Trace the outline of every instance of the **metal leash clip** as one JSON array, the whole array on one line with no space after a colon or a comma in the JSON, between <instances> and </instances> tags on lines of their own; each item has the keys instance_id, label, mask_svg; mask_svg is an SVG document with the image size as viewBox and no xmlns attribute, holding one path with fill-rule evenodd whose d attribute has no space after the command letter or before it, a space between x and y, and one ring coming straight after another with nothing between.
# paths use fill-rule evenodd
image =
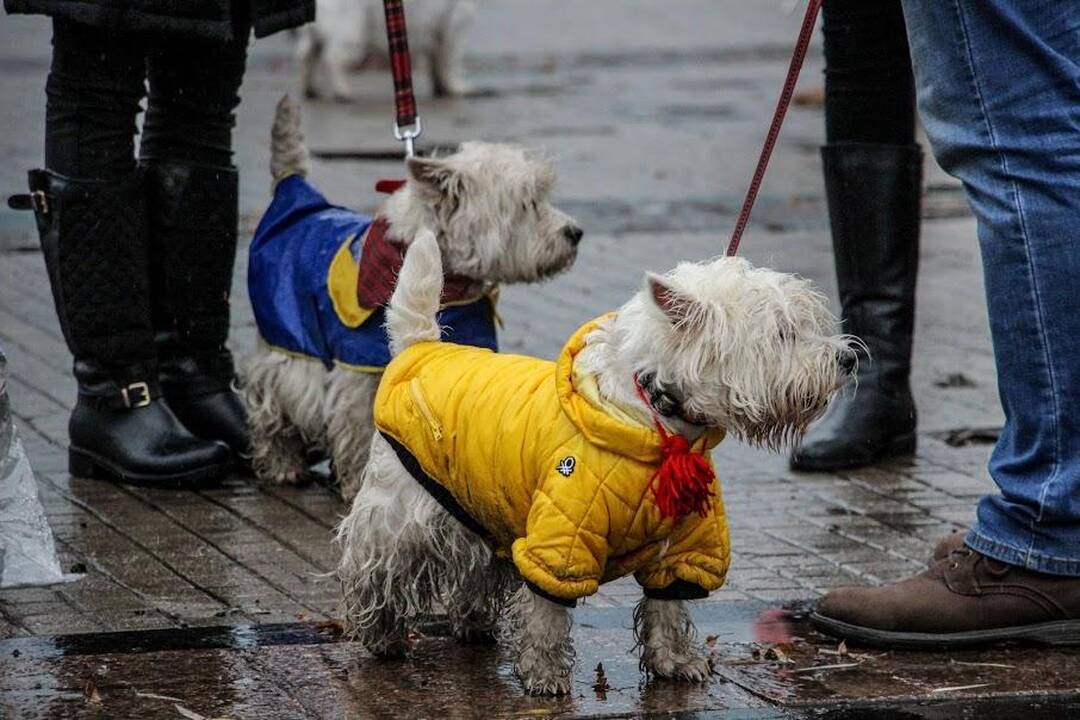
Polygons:
<instances>
[{"instance_id":1,"label":"metal leash clip","mask_svg":"<svg viewBox=\"0 0 1080 720\"><path fill-rule=\"evenodd\" d=\"M415 156L415 140L422 135L422 127L421 118L417 115L412 125L402 127L396 124L394 126L394 135L396 139L403 142L405 146L405 155L407 159Z\"/></svg>"}]
</instances>

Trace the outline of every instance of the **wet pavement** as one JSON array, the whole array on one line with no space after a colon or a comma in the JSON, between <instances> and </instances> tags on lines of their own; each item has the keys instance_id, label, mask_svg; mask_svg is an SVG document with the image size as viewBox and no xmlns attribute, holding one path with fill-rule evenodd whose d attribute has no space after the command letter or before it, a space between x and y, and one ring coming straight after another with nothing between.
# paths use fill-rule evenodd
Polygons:
<instances>
[{"instance_id":1,"label":"wet pavement","mask_svg":"<svg viewBox=\"0 0 1080 720\"><path fill-rule=\"evenodd\" d=\"M914 458L847 473L800 475L788 470L785 458L726 442L715 453L731 524L734 558L727 585L694 609L718 673L705 688L643 682L631 651L630 608L640 595L632 581L607 584L577 612L575 693L567 700L526 699L509 673L505 648L460 648L431 623L406 664L377 664L334 634L341 598L329 574L338 559L330 538L344 507L324 485L281 489L235 475L218 488L192 493L118 487L67 476L66 423L75 390L30 217L0 208L0 342L9 356L11 404L65 570L83 578L63 585L0 591L0 718L240 718L615 717L1052 718L1077 716L1078 658L1072 651L1005 649L943 654L843 651L801 624L799 608L840 584L885 582L920 570L939 536L970 524L976 499L993 488L984 469L1000 421L974 229L957 186L932 165L928 171L913 383L920 414L919 452ZM638 287L643 272L721 253L776 97L800 17L786 0L594 0L590 2L503 0L485 5L472 32L468 63L478 93L468 98L433 101L419 78L424 147L449 146L463 139L513 140L549 151L559 166L557 201L578 218L588 233L573 271L541 286L504 288L500 302L503 348L551 358L580 323L616 306ZM792 110L743 247L750 260L809 276L835 295L817 148L824 134L820 107ZM373 180L401 175L390 131L390 81L380 72L356 76L357 103L306 103L304 124L315 157L313 179L337 202L371 211L378 202ZM22 189L26 169L40 164L49 30L41 18L2 18L0 22L0 193ZM244 243L268 200L267 136L273 105L296 85L290 39L281 35L254 46L236 130ZM254 326L244 287L246 245L237 261L231 345L241 357L254 345ZM803 86L820 85L821 56L814 53ZM776 615L786 603L797 603L792 618Z\"/></svg>"},{"instance_id":2,"label":"wet pavement","mask_svg":"<svg viewBox=\"0 0 1080 720\"><path fill-rule=\"evenodd\" d=\"M446 637L437 621L426 624L415 636L408 661L376 661L352 643L340 641L335 623L307 623L19 638L0 642L0 710L18 718L134 718L153 717L224 718L521 718L525 717L838 718L1013 718L1020 707L1029 718L1062 718L1080 708L1075 688L1080 652L1055 652L1056 666L1048 669L1041 650L1014 648L943 653L897 653L846 648L811 631L796 608L781 622L777 610L753 602L697 606L694 618L713 659L715 675L705 684L647 681L636 664L627 611L588 608L575 614L574 638L578 654L572 692L565 698L524 697L512 674L507 649L493 646L464 646Z\"/></svg>"}]
</instances>

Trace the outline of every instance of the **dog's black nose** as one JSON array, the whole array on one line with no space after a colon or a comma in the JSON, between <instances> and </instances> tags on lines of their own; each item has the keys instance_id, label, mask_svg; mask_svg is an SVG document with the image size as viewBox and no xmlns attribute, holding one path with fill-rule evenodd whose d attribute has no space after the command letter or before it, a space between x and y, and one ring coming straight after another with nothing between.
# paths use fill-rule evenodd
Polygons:
<instances>
[{"instance_id":1,"label":"dog's black nose","mask_svg":"<svg viewBox=\"0 0 1080 720\"><path fill-rule=\"evenodd\" d=\"M857 359L855 352L844 351L839 354L839 365L842 371L846 374L850 374L855 370Z\"/></svg>"},{"instance_id":2,"label":"dog's black nose","mask_svg":"<svg viewBox=\"0 0 1080 720\"><path fill-rule=\"evenodd\" d=\"M572 245L577 246L583 237L584 231L579 227L575 225L568 225L564 227L562 232L564 236Z\"/></svg>"}]
</instances>

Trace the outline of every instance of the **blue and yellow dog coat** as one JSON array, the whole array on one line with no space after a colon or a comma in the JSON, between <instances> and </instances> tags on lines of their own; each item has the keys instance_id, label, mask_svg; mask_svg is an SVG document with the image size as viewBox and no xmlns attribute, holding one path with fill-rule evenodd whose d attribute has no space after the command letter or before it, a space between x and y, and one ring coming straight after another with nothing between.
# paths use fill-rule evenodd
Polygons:
<instances>
[{"instance_id":1,"label":"blue and yellow dog coat","mask_svg":"<svg viewBox=\"0 0 1080 720\"><path fill-rule=\"evenodd\" d=\"M396 274L399 267L386 267L387 248L399 248L388 253L400 262L405 246L385 237L386 223L331 203L302 176L287 176L276 185L274 196L255 233L249 251L248 288L259 334L274 349L292 355L321 360L328 369L335 366L365 372L382 372L390 360L388 337L384 326L385 308L392 285L384 282L387 272ZM438 318L446 341L497 350L493 293L481 283L473 283L457 297L444 297L444 307Z\"/></svg>"}]
</instances>

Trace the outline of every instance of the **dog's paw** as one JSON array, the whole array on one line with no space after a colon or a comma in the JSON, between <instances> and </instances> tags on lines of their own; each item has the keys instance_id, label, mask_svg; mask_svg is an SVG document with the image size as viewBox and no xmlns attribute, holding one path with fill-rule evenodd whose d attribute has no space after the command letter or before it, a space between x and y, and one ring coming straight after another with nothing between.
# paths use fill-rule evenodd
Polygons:
<instances>
[{"instance_id":1,"label":"dog's paw","mask_svg":"<svg viewBox=\"0 0 1080 720\"><path fill-rule=\"evenodd\" d=\"M544 695L557 696L569 694L571 687L571 676L569 670L553 670L550 672L538 673L527 676L521 676L521 682L526 693L530 695Z\"/></svg>"},{"instance_id":2,"label":"dog's paw","mask_svg":"<svg viewBox=\"0 0 1080 720\"><path fill-rule=\"evenodd\" d=\"M272 482L279 484L290 485L297 485L305 483L309 478L304 468L290 468L278 471L272 478Z\"/></svg>"},{"instance_id":3,"label":"dog's paw","mask_svg":"<svg viewBox=\"0 0 1080 720\"><path fill-rule=\"evenodd\" d=\"M659 678L697 683L705 682L713 672L709 658L705 655L698 653L682 655L669 654L665 657L653 659L646 663L646 670Z\"/></svg>"},{"instance_id":4,"label":"dog's paw","mask_svg":"<svg viewBox=\"0 0 1080 720\"><path fill-rule=\"evenodd\" d=\"M497 643L496 631L491 628L471 627L459 627L454 629L454 635L458 642L469 645L492 645Z\"/></svg>"}]
</instances>

